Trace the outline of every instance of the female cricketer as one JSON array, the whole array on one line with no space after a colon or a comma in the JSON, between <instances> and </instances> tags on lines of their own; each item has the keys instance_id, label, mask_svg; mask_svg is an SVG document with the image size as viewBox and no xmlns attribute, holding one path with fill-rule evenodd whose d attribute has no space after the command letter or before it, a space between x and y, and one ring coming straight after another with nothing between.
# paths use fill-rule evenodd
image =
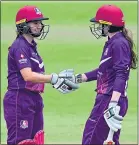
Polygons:
<instances>
[{"instance_id":1,"label":"female cricketer","mask_svg":"<svg viewBox=\"0 0 139 145\"><path fill-rule=\"evenodd\" d=\"M97 80L97 87L96 91L97 93L94 106L88 119L86 123L85 128L83 134L82 144L90 144L99 145L103 144L106 139L107 139L110 128L114 133L113 137L113 141L117 145L119 144L119 140L120 132L122 125L122 121L127 112L128 106L127 88L130 71L130 69L136 69L137 63L137 57L134 51L133 52L134 44L132 38L129 34L129 31L125 28L125 24L124 17L122 10L118 7L114 5L103 5L98 9L95 17L89 21L93 23L90 27L92 34L97 38L106 37L107 35L108 40L105 44L103 50L99 66L95 69L89 72L82 74L77 74L75 77L77 83L86 82Z\"/></svg>"},{"instance_id":2,"label":"female cricketer","mask_svg":"<svg viewBox=\"0 0 139 145\"><path fill-rule=\"evenodd\" d=\"M43 106L43 100L40 94L44 92L44 87L45 83L49 83L53 85L53 87L60 91L62 93L67 93L79 87L72 82L66 79L72 76L73 72L71 69L65 70L58 74L54 73L49 75L45 75L44 65L42 59L39 54L37 50L37 45L33 38L37 38L41 40L45 38L49 30L49 25L45 25L41 22L44 20L48 20L48 18L45 18L41 12L37 7L33 6L23 6L17 13L16 18L17 36L15 40L9 48L8 59L8 90L5 95L3 100L4 106L4 117L6 121L8 132L7 144L44 144L43 116ZM44 30L47 26L47 31Z\"/></svg>"}]
</instances>

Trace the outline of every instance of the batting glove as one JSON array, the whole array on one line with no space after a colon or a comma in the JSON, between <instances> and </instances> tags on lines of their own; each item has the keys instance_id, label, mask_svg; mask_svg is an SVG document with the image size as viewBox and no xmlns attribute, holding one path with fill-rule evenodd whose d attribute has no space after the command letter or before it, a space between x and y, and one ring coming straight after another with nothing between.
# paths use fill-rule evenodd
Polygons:
<instances>
[{"instance_id":1,"label":"batting glove","mask_svg":"<svg viewBox=\"0 0 139 145\"><path fill-rule=\"evenodd\" d=\"M58 75L55 73L52 74L51 85L52 83L53 87L59 91L64 94L69 93L73 91L74 91L79 88L79 85L76 83L72 81L71 81L74 75L72 74L74 73L73 69L67 69L69 70L65 70L59 73L59 75Z\"/></svg>"},{"instance_id":2,"label":"batting glove","mask_svg":"<svg viewBox=\"0 0 139 145\"><path fill-rule=\"evenodd\" d=\"M54 73L50 74L52 75L51 82L51 84L54 84L52 85L56 84L59 78L72 79L72 78L74 74L74 70L72 69L66 69L68 70L64 70L59 73L59 74Z\"/></svg>"},{"instance_id":3,"label":"batting glove","mask_svg":"<svg viewBox=\"0 0 139 145\"><path fill-rule=\"evenodd\" d=\"M106 122L110 129L111 129L116 132L119 131L117 130L122 128L122 124L121 126L123 119L123 117L119 115L120 108L121 107L117 105L117 102L110 102L110 103L107 110L104 111L104 118Z\"/></svg>"}]
</instances>

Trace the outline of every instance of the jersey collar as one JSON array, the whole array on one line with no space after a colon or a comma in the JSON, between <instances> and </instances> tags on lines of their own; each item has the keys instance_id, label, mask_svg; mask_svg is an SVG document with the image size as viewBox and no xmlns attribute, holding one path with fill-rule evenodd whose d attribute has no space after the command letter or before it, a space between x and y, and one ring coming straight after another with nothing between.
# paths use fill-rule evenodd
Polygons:
<instances>
[{"instance_id":1,"label":"jersey collar","mask_svg":"<svg viewBox=\"0 0 139 145\"><path fill-rule=\"evenodd\" d=\"M33 40L32 39L32 44L31 44L26 40L24 36L20 35L19 38L23 40L24 40L24 41L27 45L36 49L37 43Z\"/></svg>"},{"instance_id":2,"label":"jersey collar","mask_svg":"<svg viewBox=\"0 0 139 145\"><path fill-rule=\"evenodd\" d=\"M123 37L123 36L122 32L119 32L117 33L111 38L108 37L108 41L106 43L110 44L112 41L118 38Z\"/></svg>"}]
</instances>

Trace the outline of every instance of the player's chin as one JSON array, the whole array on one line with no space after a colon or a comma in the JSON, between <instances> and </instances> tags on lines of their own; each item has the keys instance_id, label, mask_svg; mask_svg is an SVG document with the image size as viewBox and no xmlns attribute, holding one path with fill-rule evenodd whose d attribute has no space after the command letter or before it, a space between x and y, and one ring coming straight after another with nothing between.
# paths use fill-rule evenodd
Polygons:
<instances>
[{"instance_id":1,"label":"player's chin","mask_svg":"<svg viewBox=\"0 0 139 145\"><path fill-rule=\"evenodd\" d=\"M33 35L32 33L33 37L39 37L41 34L41 32L37 33L33 33Z\"/></svg>"}]
</instances>

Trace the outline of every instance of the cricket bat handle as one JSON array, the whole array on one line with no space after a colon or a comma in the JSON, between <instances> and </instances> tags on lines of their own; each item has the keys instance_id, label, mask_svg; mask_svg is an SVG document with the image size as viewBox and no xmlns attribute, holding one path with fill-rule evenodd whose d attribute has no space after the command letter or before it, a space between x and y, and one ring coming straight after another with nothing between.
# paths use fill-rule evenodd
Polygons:
<instances>
[{"instance_id":1,"label":"cricket bat handle","mask_svg":"<svg viewBox=\"0 0 139 145\"><path fill-rule=\"evenodd\" d=\"M114 131L111 129L110 130L107 138L104 142L104 145L114 145L115 144L113 140Z\"/></svg>"},{"instance_id":2,"label":"cricket bat handle","mask_svg":"<svg viewBox=\"0 0 139 145\"><path fill-rule=\"evenodd\" d=\"M107 139L104 141L104 145L114 145L115 143L113 140L114 131L111 129L110 128ZM119 114L120 108L120 106L116 106L117 108L117 109L116 113Z\"/></svg>"}]
</instances>

